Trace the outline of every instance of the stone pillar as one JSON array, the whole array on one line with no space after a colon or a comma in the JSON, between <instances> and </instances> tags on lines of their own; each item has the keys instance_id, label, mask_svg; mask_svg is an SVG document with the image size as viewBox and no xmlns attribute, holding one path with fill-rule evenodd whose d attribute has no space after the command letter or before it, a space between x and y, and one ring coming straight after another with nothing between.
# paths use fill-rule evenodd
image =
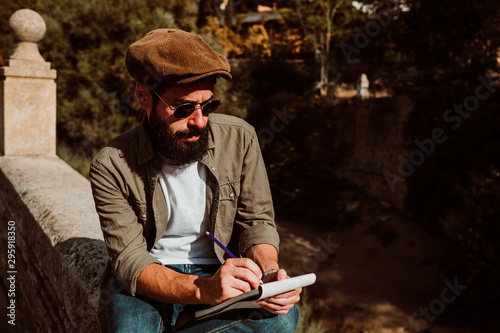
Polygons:
<instances>
[{"instance_id":1,"label":"stone pillar","mask_svg":"<svg viewBox=\"0 0 500 333\"><path fill-rule=\"evenodd\" d=\"M362 73L358 79L357 82L357 97L362 99L366 99L369 98L369 81L366 74Z\"/></svg>"},{"instance_id":2,"label":"stone pillar","mask_svg":"<svg viewBox=\"0 0 500 333\"><path fill-rule=\"evenodd\" d=\"M50 68L50 63L45 61L39 52L37 43L43 38L46 30L45 22L39 14L29 9L22 9L15 12L11 17L9 23L17 43L15 51L7 61L5 66L0 68L0 154L7 155L39 155L56 154L56 70Z\"/></svg>"}]
</instances>

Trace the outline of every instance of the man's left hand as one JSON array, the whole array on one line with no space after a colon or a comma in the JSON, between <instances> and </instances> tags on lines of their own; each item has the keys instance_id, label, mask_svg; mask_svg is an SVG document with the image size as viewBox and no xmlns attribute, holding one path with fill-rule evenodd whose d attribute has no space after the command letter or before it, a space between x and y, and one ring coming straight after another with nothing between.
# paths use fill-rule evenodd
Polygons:
<instances>
[{"instance_id":1,"label":"man's left hand","mask_svg":"<svg viewBox=\"0 0 500 333\"><path fill-rule=\"evenodd\" d=\"M257 301L257 303L270 312L276 314L286 314L300 299L300 294L303 288L298 288L291 291L273 296L268 298ZM275 281L282 280L290 278L284 269L280 269L277 271L266 274L263 278L264 283Z\"/></svg>"}]
</instances>

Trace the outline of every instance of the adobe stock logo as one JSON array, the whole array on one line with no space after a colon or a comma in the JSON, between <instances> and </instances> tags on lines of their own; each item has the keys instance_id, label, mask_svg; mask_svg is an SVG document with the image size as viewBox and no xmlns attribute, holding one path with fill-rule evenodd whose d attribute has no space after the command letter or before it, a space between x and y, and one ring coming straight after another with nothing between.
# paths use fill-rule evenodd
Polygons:
<instances>
[{"instance_id":1,"label":"adobe stock logo","mask_svg":"<svg viewBox=\"0 0 500 333\"><path fill-rule=\"evenodd\" d=\"M413 326L417 328L421 331L427 329L428 325L428 322L434 322L438 316L442 314L446 310L446 305L452 303L463 293L460 293L469 287L466 285L460 285L456 276L452 283L446 279L443 281L446 286L440 293L440 297L435 299L431 300L427 307L420 307L418 313L414 312L409 318L409 323Z\"/></svg>"},{"instance_id":2,"label":"adobe stock logo","mask_svg":"<svg viewBox=\"0 0 500 333\"><path fill-rule=\"evenodd\" d=\"M258 131L258 138L260 145L261 152L265 147L265 146L273 141L275 134L283 131L288 124L290 124L290 120L294 119L298 115L289 113L286 106L280 111L274 107L272 111L274 115L270 120L267 127L263 128Z\"/></svg>"},{"instance_id":3,"label":"adobe stock logo","mask_svg":"<svg viewBox=\"0 0 500 333\"><path fill-rule=\"evenodd\" d=\"M445 129L438 127L431 130L430 137L422 140L415 139L414 143L418 147L410 152L407 159L402 155L398 155L399 165L396 174L384 169L383 174L391 191L394 192L396 183L403 182L415 172L416 168L420 166L436 151L437 145L446 142L449 137ZM463 104L454 104L452 108L446 110L443 114L443 120L446 124L450 124L452 132L458 130L462 125L464 119L468 119L472 114L479 109L480 103L490 97L498 85L492 82L492 77L478 76L479 83L476 87L473 95L469 95L463 100Z\"/></svg>"},{"instance_id":4,"label":"adobe stock logo","mask_svg":"<svg viewBox=\"0 0 500 333\"><path fill-rule=\"evenodd\" d=\"M381 34L382 29L387 27L390 23L394 14L395 14L394 9L389 6L386 10L382 11L375 16L375 19L367 23L363 31L357 27L353 29L356 33L353 41L354 45L344 42L340 43L340 47L348 63L352 63L353 62L352 58L354 54L359 55L363 49L367 47L371 42L375 38Z\"/></svg>"},{"instance_id":5,"label":"adobe stock logo","mask_svg":"<svg viewBox=\"0 0 500 333\"><path fill-rule=\"evenodd\" d=\"M317 237L316 240L319 246L316 246L313 256L307 256L300 262L295 263L291 268L287 270L289 276L295 276L315 272L319 267L321 262L325 261L331 257L335 255L335 249L339 248L341 245L340 243L332 242L331 235L327 235L326 240L321 237Z\"/></svg>"}]
</instances>

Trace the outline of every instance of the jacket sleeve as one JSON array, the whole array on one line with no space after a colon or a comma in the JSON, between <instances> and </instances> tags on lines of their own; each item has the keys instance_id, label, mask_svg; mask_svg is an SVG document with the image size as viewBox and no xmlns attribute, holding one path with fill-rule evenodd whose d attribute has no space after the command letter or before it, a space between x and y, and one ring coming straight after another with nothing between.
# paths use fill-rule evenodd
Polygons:
<instances>
[{"instance_id":1,"label":"jacket sleeve","mask_svg":"<svg viewBox=\"0 0 500 333\"><path fill-rule=\"evenodd\" d=\"M93 195L97 212L99 216L102 230L109 256L111 267L115 270L117 280L131 295L135 296L137 276L146 266L152 263L160 263L148 252L146 239L143 235L143 225L139 222L135 212L127 200L125 190L125 180L113 163L100 163L95 158L90 167L90 178Z\"/></svg>"},{"instance_id":2,"label":"jacket sleeve","mask_svg":"<svg viewBox=\"0 0 500 333\"><path fill-rule=\"evenodd\" d=\"M274 219L274 209L266 170L255 131L252 128L252 135L247 146L242 165L242 172L240 182L240 194L235 222L242 230L239 240L240 253L245 253L247 249L254 245L263 243L272 244L278 251L279 247L279 238Z\"/></svg>"}]
</instances>

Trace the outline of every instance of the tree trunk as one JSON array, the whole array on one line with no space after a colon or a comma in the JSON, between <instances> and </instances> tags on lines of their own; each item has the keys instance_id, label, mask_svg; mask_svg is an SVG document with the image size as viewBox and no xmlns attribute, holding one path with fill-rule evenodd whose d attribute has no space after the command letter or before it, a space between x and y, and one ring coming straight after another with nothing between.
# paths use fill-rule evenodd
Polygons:
<instances>
[{"instance_id":1,"label":"tree trunk","mask_svg":"<svg viewBox=\"0 0 500 333\"><path fill-rule=\"evenodd\" d=\"M328 90L328 70L327 55L323 54L321 58L321 62L320 83L320 95L323 96L327 96Z\"/></svg>"}]
</instances>

